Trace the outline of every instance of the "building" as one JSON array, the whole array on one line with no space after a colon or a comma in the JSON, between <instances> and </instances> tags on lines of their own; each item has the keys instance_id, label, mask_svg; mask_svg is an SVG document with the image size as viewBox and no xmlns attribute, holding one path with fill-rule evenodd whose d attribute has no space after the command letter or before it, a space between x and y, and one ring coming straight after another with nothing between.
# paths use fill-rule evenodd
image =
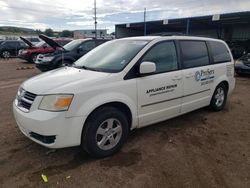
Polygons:
<instances>
[{"instance_id":1,"label":"building","mask_svg":"<svg viewBox=\"0 0 250 188\"><path fill-rule=\"evenodd\" d=\"M78 39L91 38L95 37L95 30L76 30L72 33L74 33L74 39ZM97 32L97 37L100 38L106 38L107 34L107 30L103 29L98 29Z\"/></svg>"},{"instance_id":2,"label":"building","mask_svg":"<svg viewBox=\"0 0 250 188\"><path fill-rule=\"evenodd\" d=\"M241 12L224 14L220 14L205 16L184 18L174 19L168 19L162 20L133 23L119 24L115 26L116 38L121 38L126 37L148 35L157 35L161 33L169 34L174 33L179 33L188 35L203 36L222 39L228 41L233 41L246 40L250 39L250 11L246 12Z\"/></svg>"}]
</instances>

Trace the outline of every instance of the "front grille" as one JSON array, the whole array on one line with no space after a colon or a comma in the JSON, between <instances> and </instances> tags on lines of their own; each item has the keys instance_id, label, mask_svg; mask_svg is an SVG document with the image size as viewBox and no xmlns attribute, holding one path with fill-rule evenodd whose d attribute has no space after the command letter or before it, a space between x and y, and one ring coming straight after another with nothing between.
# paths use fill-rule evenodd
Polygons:
<instances>
[{"instance_id":1,"label":"front grille","mask_svg":"<svg viewBox=\"0 0 250 188\"><path fill-rule=\"evenodd\" d=\"M245 63L246 66L250 67L250 63Z\"/></svg>"},{"instance_id":2,"label":"front grille","mask_svg":"<svg viewBox=\"0 0 250 188\"><path fill-rule=\"evenodd\" d=\"M36 94L34 94L30 92L26 91L22 89L19 89L17 96L17 106L20 107L21 107L27 110L31 110L30 109L36 97Z\"/></svg>"}]
</instances>

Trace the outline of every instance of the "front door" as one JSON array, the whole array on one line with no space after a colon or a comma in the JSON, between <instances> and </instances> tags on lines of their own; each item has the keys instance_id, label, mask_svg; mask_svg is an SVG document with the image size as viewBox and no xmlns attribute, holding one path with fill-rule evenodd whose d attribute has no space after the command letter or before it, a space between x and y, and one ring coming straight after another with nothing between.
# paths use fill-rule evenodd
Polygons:
<instances>
[{"instance_id":1,"label":"front door","mask_svg":"<svg viewBox=\"0 0 250 188\"><path fill-rule=\"evenodd\" d=\"M141 77L137 78L138 98L138 106L139 126L141 127L167 119L177 115L180 113L181 105L181 99L183 92L183 83L182 72L178 69L178 65L176 49L174 41L165 41L157 44L152 47L143 57L141 63L147 61L156 63L156 71L154 74Z\"/></svg>"}]
</instances>

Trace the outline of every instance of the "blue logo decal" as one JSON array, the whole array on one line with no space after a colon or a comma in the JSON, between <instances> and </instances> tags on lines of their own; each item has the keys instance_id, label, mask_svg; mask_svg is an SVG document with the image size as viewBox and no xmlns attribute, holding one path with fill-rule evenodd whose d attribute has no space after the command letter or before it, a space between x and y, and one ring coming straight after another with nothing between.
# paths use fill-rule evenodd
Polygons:
<instances>
[{"instance_id":1,"label":"blue logo decal","mask_svg":"<svg viewBox=\"0 0 250 188\"><path fill-rule=\"evenodd\" d=\"M200 81L201 77L201 75L200 71L197 71L195 74L195 79L196 81Z\"/></svg>"}]
</instances>

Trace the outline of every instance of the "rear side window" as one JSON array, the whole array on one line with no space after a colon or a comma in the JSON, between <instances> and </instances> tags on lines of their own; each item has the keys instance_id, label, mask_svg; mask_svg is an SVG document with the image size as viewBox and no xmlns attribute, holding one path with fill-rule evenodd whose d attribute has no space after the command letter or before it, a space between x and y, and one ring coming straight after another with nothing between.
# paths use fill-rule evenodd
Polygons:
<instances>
[{"instance_id":1,"label":"rear side window","mask_svg":"<svg viewBox=\"0 0 250 188\"><path fill-rule=\"evenodd\" d=\"M154 62L156 65L156 73L166 72L176 70L178 69L177 58L176 50L174 42L170 41L167 42L162 42L156 45L150 49L142 59L142 63L143 61L147 61Z\"/></svg>"},{"instance_id":2,"label":"rear side window","mask_svg":"<svg viewBox=\"0 0 250 188\"><path fill-rule=\"evenodd\" d=\"M84 42L79 48L81 48L85 51L89 51L96 47L95 41L86 41L88 42Z\"/></svg>"},{"instance_id":3,"label":"rear side window","mask_svg":"<svg viewBox=\"0 0 250 188\"><path fill-rule=\"evenodd\" d=\"M102 40L98 40L97 42L96 40L97 46L98 46L106 42L107 41Z\"/></svg>"},{"instance_id":4,"label":"rear side window","mask_svg":"<svg viewBox=\"0 0 250 188\"><path fill-rule=\"evenodd\" d=\"M209 42L211 49L212 56L213 58L213 62L216 63L228 62L231 61L231 57L229 52L225 45L223 43L215 41L211 41Z\"/></svg>"},{"instance_id":5,"label":"rear side window","mask_svg":"<svg viewBox=\"0 0 250 188\"><path fill-rule=\"evenodd\" d=\"M183 64L184 68L190 68L195 67L208 65L209 63L209 59L207 47L205 42L203 41L180 41L181 51L182 49Z\"/></svg>"}]
</instances>

